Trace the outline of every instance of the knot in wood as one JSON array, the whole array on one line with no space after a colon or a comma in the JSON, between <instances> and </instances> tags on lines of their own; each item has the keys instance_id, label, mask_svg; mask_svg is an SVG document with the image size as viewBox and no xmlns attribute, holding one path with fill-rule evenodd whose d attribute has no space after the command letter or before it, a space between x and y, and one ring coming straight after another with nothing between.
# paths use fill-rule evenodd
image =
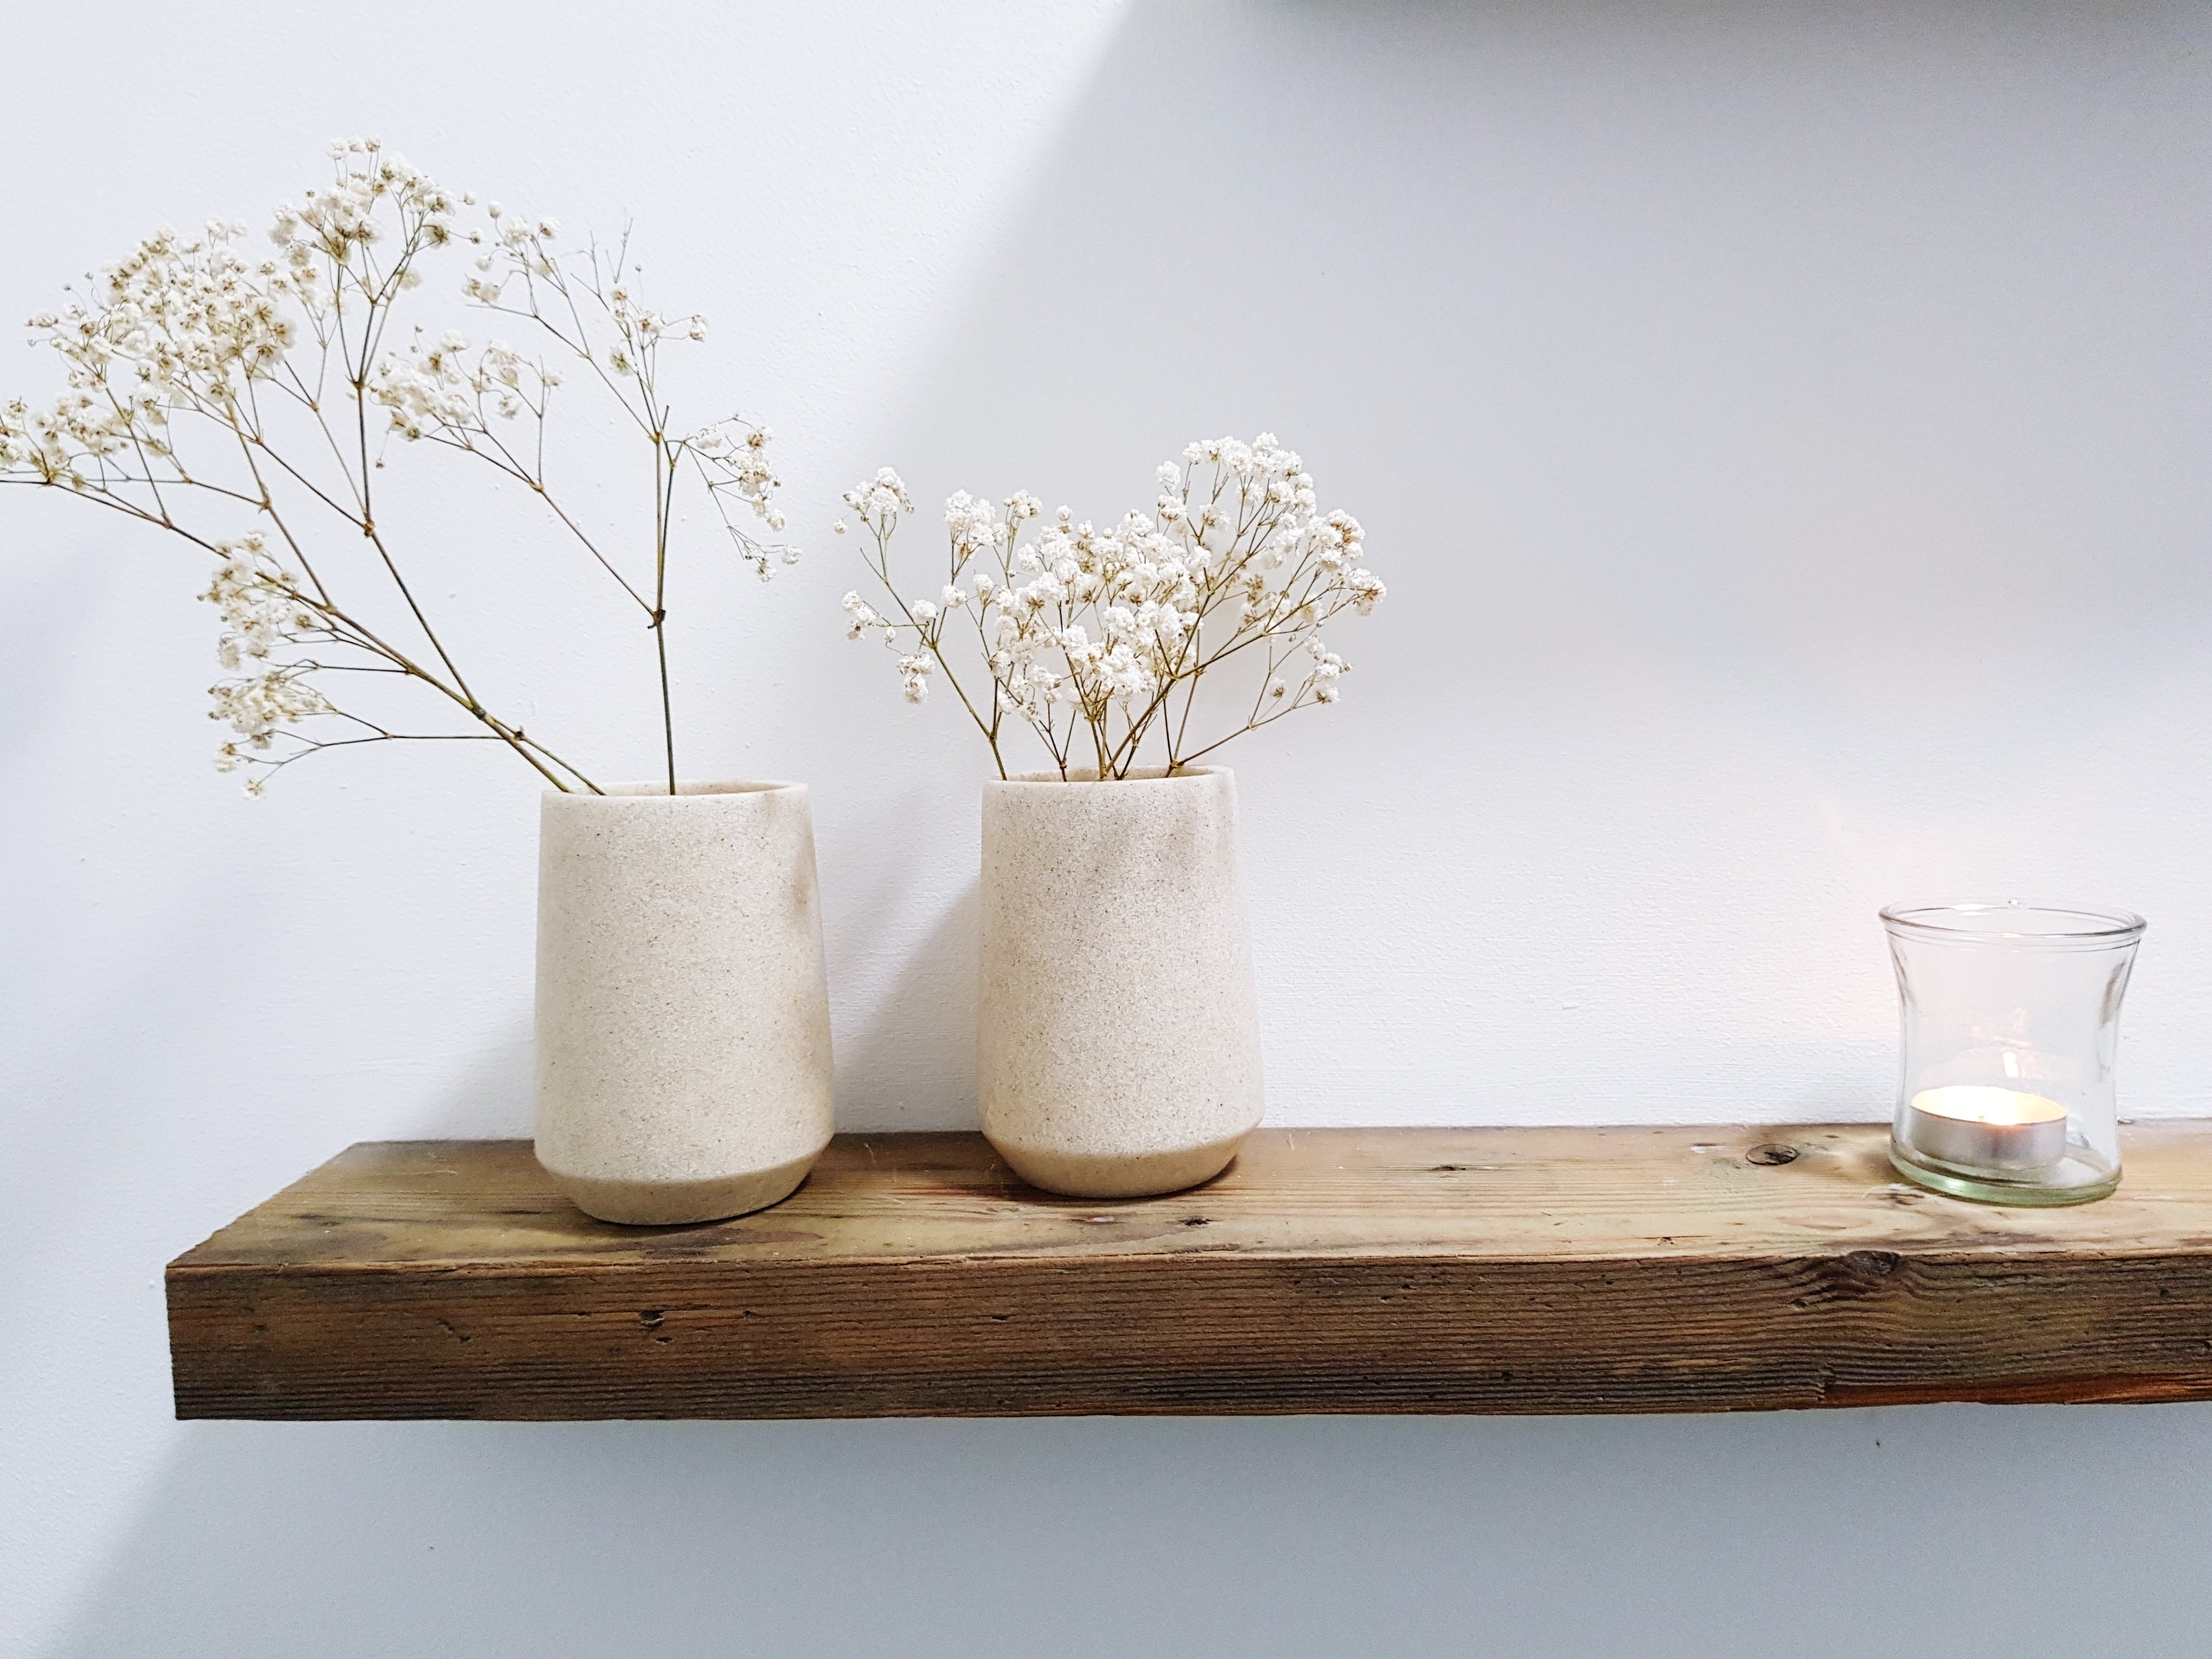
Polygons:
<instances>
[{"instance_id":1,"label":"knot in wood","mask_svg":"<svg viewBox=\"0 0 2212 1659\"><path fill-rule=\"evenodd\" d=\"M1862 1249L1820 1258L1810 1264L1812 1278L1805 1293L1793 1305L1800 1310L1871 1298L1887 1298L1903 1288L1890 1283L1900 1265L1901 1257L1893 1251Z\"/></svg>"},{"instance_id":2,"label":"knot in wood","mask_svg":"<svg viewBox=\"0 0 2212 1659\"><path fill-rule=\"evenodd\" d=\"M1901 1258L1896 1252L1863 1249L1850 1252L1842 1258L1844 1267L1855 1279L1873 1280L1888 1277L1899 1268Z\"/></svg>"},{"instance_id":3,"label":"knot in wood","mask_svg":"<svg viewBox=\"0 0 2212 1659\"><path fill-rule=\"evenodd\" d=\"M1768 1142L1753 1146L1745 1155L1747 1162L1759 1166L1781 1166L1795 1161L1800 1154L1798 1149L1785 1143Z\"/></svg>"}]
</instances>

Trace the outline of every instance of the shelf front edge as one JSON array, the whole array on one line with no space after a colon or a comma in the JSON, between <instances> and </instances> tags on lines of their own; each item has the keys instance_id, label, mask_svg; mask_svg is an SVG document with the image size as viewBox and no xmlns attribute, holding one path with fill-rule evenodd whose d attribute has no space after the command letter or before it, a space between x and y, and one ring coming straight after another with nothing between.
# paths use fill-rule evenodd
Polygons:
<instances>
[{"instance_id":1,"label":"shelf front edge","mask_svg":"<svg viewBox=\"0 0 2212 1659\"><path fill-rule=\"evenodd\" d=\"M1430 1129L1263 1132L1229 1176L1199 1192L1121 1205L1054 1199L1014 1183L975 1136L842 1136L806 1189L776 1209L712 1227L634 1231L591 1223L565 1207L520 1143L380 1143L353 1148L171 1265L167 1284L177 1410L181 1417L600 1419L1146 1413L1679 1412L1960 1401L2172 1401L2212 1397L2212 1125L2190 1121L2132 1131L2124 1196L2070 1212L1997 1212L1896 1187L1875 1165L1880 1132L1869 1126L1598 1130Z\"/></svg>"}]
</instances>

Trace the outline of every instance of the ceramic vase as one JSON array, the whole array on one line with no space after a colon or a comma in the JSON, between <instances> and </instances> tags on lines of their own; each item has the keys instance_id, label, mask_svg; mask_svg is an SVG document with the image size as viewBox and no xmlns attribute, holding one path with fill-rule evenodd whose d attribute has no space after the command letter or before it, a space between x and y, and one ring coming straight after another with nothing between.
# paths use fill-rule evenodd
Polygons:
<instances>
[{"instance_id":1,"label":"ceramic vase","mask_svg":"<svg viewBox=\"0 0 2212 1659\"><path fill-rule=\"evenodd\" d=\"M714 1220L773 1205L799 1186L833 1132L830 1019L810 807L801 785L731 782L613 787L604 794L547 793L542 805L537 981L537 1154L580 1208L605 1221L662 1224Z\"/></svg>"},{"instance_id":2,"label":"ceramic vase","mask_svg":"<svg viewBox=\"0 0 2212 1659\"><path fill-rule=\"evenodd\" d=\"M1237 871L1234 777L1224 769L1195 769L1169 777L1154 769L1120 780L1064 781L1054 772L986 784L981 814L978 1067L982 1130L1022 1179L1048 1190L1089 1198L1127 1197L1173 1192L1223 1171L1263 1112L1259 1030L1249 932Z\"/></svg>"}]
</instances>

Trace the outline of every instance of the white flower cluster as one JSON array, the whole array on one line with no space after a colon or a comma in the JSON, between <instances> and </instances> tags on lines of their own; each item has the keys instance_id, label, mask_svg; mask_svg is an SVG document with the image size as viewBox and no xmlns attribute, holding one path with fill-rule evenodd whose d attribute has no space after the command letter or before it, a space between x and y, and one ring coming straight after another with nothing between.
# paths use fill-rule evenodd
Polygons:
<instances>
[{"instance_id":1,"label":"white flower cluster","mask_svg":"<svg viewBox=\"0 0 2212 1659\"><path fill-rule=\"evenodd\" d=\"M599 565L647 622L661 681L662 755L675 787L668 676L666 580L679 485L703 488L741 554L763 578L799 550L757 543L736 520L756 518L781 531L766 426L732 416L679 435L654 376L662 343L705 338L705 318L656 312L638 301L627 246L564 255L553 246L559 225L450 191L371 138L333 145L331 181L276 208L268 234L275 253L256 260L240 249L245 226L217 222L196 238L164 229L99 273L64 311L32 319L32 326L67 364L67 387L50 405L0 403L0 483L61 487L220 554L222 562L207 597L224 617L218 655L234 678L214 688L217 714L237 735L219 757L226 770L258 759L276 736L294 737L297 753L359 742L461 738L505 744L555 787L595 789L590 779L480 698L420 603L431 585L404 575L393 527L371 510L391 436L466 451L532 491L550 513L538 522ZM507 318L568 375L614 397L653 453L651 533L617 543L546 477L544 420L562 374L525 347L419 326L409 348L397 315L441 251L473 250L462 298ZM303 678L322 667L389 674L438 695L463 730L399 733L331 704ZM350 722L349 736L322 743L289 728L321 713ZM324 660L279 661L277 643L314 643ZM237 535L240 519L270 528L270 543ZM271 552L281 544L297 578Z\"/></svg>"},{"instance_id":2,"label":"white flower cluster","mask_svg":"<svg viewBox=\"0 0 2212 1659\"><path fill-rule=\"evenodd\" d=\"M501 301L509 276L553 277L558 275L558 261L548 246L559 234L559 221L548 217L534 219L509 216L497 201L486 204L486 211L494 228L489 244L472 261L473 273L464 283L465 295L487 307L497 307Z\"/></svg>"},{"instance_id":3,"label":"white flower cluster","mask_svg":"<svg viewBox=\"0 0 2212 1659\"><path fill-rule=\"evenodd\" d=\"M68 390L49 410L34 410L19 399L0 409L0 470L37 472L44 481L84 486L110 475L98 462L128 451L158 459L170 458L169 410L189 409L251 430L250 383L275 378L302 337L300 316L314 325L337 306L340 286L331 274L383 235L378 208L396 206L407 236L431 245L449 239L455 199L398 157L385 155L370 140L334 146L342 167L333 186L306 192L304 205L280 205L270 234L277 258L250 261L234 246L248 228L235 222L211 222L197 239L164 228L96 275L93 292L29 323L68 363ZM395 290L420 281L414 266L403 260L386 277ZM355 279L374 281L378 273L364 268Z\"/></svg>"},{"instance_id":4,"label":"white flower cluster","mask_svg":"<svg viewBox=\"0 0 2212 1659\"><path fill-rule=\"evenodd\" d=\"M860 520L863 527L879 538L886 538L896 529L898 514L914 511L914 504L898 475L892 468L880 468L875 477L845 492L842 500ZM837 534L846 533L847 525L841 520L833 527Z\"/></svg>"},{"instance_id":5,"label":"white flower cluster","mask_svg":"<svg viewBox=\"0 0 2212 1659\"><path fill-rule=\"evenodd\" d=\"M0 405L0 472L29 475L44 483L80 487L100 471L100 458L118 454L137 441L163 445L167 419L159 394L146 387L134 388L124 404L94 392L69 390L47 408L35 408L19 398Z\"/></svg>"},{"instance_id":6,"label":"white flower cluster","mask_svg":"<svg viewBox=\"0 0 2212 1659\"><path fill-rule=\"evenodd\" d=\"M298 335L283 303L298 287L289 270L273 260L251 264L232 246L246 228L217 221L197 239L164 229L96 275L94 293L75 300L62 312L33 316L29 324L67 362L67 389L49 409L35 410L19 398L0 408L0 471L35 473L41 481L81 487L108 475L106 459L132 451L159 460L170 457L169 410L182 407L222 415L245 391L244 382L274 374Z\"/></svg>"},{"instance_id":7,"label":"white flower cluster","mask_svg":"<svg viewBox=\"0 0 2212 1659\"><path fill-rule=\"evenodd\" d=\"M733 420L707 427L684 438L678 447L679 453L695 462L718 505L725 495L735 495L775 533L786 528L786 515L771 504L769 492L781 484L768 461L767 448L774 435L770 428ZM725 526L738 550L763 581L771 578L771 556L787 565L796 564L803 555L797 545L768 546L756 542L725 518Z\"/></svg>"},{"instance_id":8,"label":"white flower cluster","mask_svg":"<svg viewBox=\"0 0 2212 1659\"><path fill-rule=\"evenodd\" d=\"M1095 763L1102 775L1125 775L1156 733L1172 769L1297 708L1336 702L1348 664L1323 643L1321 628L1346 611L1368 615L1386 589L1362 563L1363 531L1346 513L1320 514L1312 481L1299 457L1265 434L1249 445L1231 438L1197 442L1159 470L1156 506L1100 528L1062 508L1033 540L1021 541L1021 526L1042 515L1041 502L1024 491L999 506L961 491L946 502L951 579L934 598L903 598L889 569L889 539L913 504L896 473L886 468L844 498L877 544L872 568L890 599L888 614L855 592L845 597L848 637L878 635L894 651L907 700L922 702L933 672L942 669L959 690L947 653L956 618L967 617L992 684L989 699L961 698L998 753L1000 716L1011 711L1037 732L1064 773L1073 764ZM1243 652L1266 665L1248 718L1223 738L1193 741L1188 731L1191 699L1206 672Z\"/></svg>"},{"instance_id":9,"label":"white flower cluster","mask_svg":"<svg viewBox=\"0 0 2212 1659\"><path fill-rule=\"evenodd\" d=\"M419 337L404 357L386 357L380 362L368 385L369 396L390 412L392 428L411 441L437 431L465 437L487 430L489 414L510 422L526 409L542 418L549 390L561 383L558 374L495 339L472 356L467 337L449 330L434 344L425 346Z\"/></svg>"},{"instance_id":10,"label":"white flower cluster","mask_svg":"<svg viewBox=\"0 0 2212 1659\"><path fill-rule=\"evenodd\" d=\"M71 380L76 386L110 385L117 363L131 364L139 379L188 401L213 386L230 385L233 369L244 378L264 377L274 371L297 337L295 324L283 313L283 299L296 287L289 270L274 261L248 262L232 245L247 231L243 223L213 222L199 239L185 239L165 228L100 274L97 298L90 304L77 302L58 318L33 319L50 330L49 341L79 371Z\"/></svg>"},{"instance_id":11,"label":"white flower cluster","mask_svg":"<svg viewBox=\"0 0 2212 1659\"><path fill-rule=\"evenodd\" d=\"M296 272L314 273L319 258L341 268L357 264L357 257L384 239L390 229L380 216L385 210L396 210L403 240L411 245L441 246L454 239L454 216L474 198L452 194L395 154L386 154L380 142L373 138L341 141L330 148L338 174L331 186L307 190L299 206L286 202L277 208L269 239L284 252L286 267ZM309 274L300 278L303 295L314 295L317 309L336 302L337 295ZM420 270L396 266L390 279L396 287L414 287L421 282Z\"/></svg>"},{"instance_id":12,"label":"white flower cluster","mask_svg":"<svg viewBox=\"0 0 2212 1659\"><path fill-rule=\"evenodd\" d=\"M387 233L379 210L396 209L403 240L410 248L448 241L459 200L373 141L354 140L332 147L340 165L336 183L278 208L269 236L279 252L275 258L251 261L234 246L248 229L238 222L211 222L197 239L164 228L96 275L93 289L59 312L33 317L30 325L69 363L68 390L50 410L34 411L19 399L0 409L0 468L35 471L46 482L82 484L105 476L99 461L131 449L158 459L170 456L167 410L185 408L237 422L251 382L275 377L302 336L292 304L313 325L339 303L338 269L356 282L386 283L393 292L420 282L420 271L404 258L380 271L359 257Z\"/></svg>"},{"instance_id":13,"label":"white flower cluster","mask_svg":"<svg viewBox=\"0 0 2212 1659\"><path fill-rule=\"evenodd\" d=\"M210 686L210 718L227 724L237 736L218 751L218 769L231 772L250 757L246 750L267 751L279 728L313 716L337 712L308 680L313 663L278 661L272 654L279 647L329 639L324 618L300 591L295 578L270 556L261 536L254 534L215 544L221 560L209 590L199 597L216 606L222 622L216 653L222 666L239 676ZM246 787L250 795L261 793L258 780Z\"/></svg>"}]
</instances>

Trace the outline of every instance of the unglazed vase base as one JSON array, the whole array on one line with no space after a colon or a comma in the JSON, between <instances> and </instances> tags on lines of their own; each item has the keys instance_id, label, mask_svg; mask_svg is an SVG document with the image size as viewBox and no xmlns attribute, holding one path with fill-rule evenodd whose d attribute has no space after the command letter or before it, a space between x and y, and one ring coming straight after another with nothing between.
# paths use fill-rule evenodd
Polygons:
<instances>
[{"instance_id":1,"label":"unglazed vase base","mask_svg":"<svg viewBox=\"0 0 2212 1659\"><path fill-rule=\"evenodd\" d=\"M582 1177L550 1171L576 1206L598 1219L630 1225L663 1225L717 1221L764 1208L788 1197L805 1179L819 1154L813 1152L802 1158L764 1170L705 1181L668 1182L632 1182Z\"/></svg>"},{"instance_id":2,"label":"unglazed vase base","mask_svg":"<svg viewBox=\"0 0 2212 1659\"><path fill-rule=\"evenodd\" d=\"M1191 1148L1132 1155L1077 1153L1015 1147L994 1138L990 1144L1024 1181L1045 1191L1085 1198L1127 1198L1163 1195L1206 1182L1222 1172L1234 1158L1246 1135L1241 1133L1231 1139Z\"/></svg>"}]
</instances>

